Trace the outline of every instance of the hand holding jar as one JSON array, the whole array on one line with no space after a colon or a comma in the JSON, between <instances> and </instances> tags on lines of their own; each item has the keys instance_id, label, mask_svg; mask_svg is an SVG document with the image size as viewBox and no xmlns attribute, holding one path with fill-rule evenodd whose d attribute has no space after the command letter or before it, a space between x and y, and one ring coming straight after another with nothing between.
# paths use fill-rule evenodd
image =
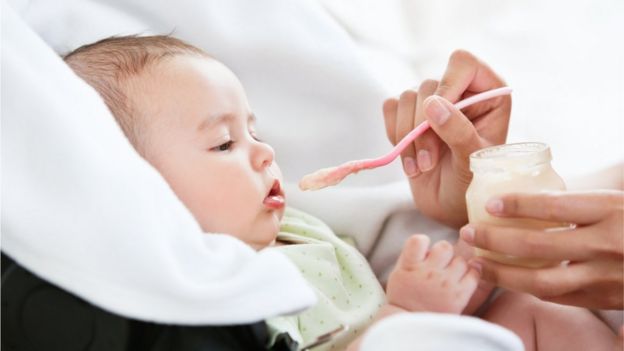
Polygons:
<instances>
[{"instance_id":1,"label":"hand holding jar","mask_svg":"<svg viewBox=\"0 0 624 351\"><path fill-rule=\"evenodd\" d=\"M613 309L622 309L624 305L624 191L592 191L588 192L565 192L506 194L489 199L485 206L489 214L501 219L522 219L562 223L574 223L575 227L559 230L521 228L479 223L466 226L460 232L461 238L472 246L512 256L551 261L563 263L539 268L531 268L504 264L483 258L476 259L475 264L481 268L483 278L505 288L527 292L547 301L590 308Z\"/></svg>"},{"instance_id":2,"label":"hand holding jar","mask_svg":"<svg viewBox=\"0 0 624 351\"><path fill-rule=\"evenodd\" d=\"M408 90L399 97L386 100L383 107L386 132L389 140L394 145L416 126L427 119L432 128L422 135L401 153L404 170L409 178L412 194L417 208L424 214L443 223L458 228L467 222L465 193L472 177L468 163L468 156L473 152L484 147L505 143L511 108L511 97L505 96L484 101L459 111L452 103L481 92L505 86L504 82L493 70L480 60L466 51L458 50L451 55L445 73L440 81L430 80L423 81L418 90Z\"/></svg>"}]
</instances>

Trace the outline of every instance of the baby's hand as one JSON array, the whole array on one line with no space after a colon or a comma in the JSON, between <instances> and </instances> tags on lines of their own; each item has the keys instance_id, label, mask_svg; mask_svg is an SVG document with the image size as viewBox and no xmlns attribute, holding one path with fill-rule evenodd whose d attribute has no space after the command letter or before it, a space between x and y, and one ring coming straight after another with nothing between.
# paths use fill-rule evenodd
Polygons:
<instances>
[{"instance_id":1,"label":"baby's hand","mask_svg":"<svg viewBox=\"0 0 624 351\"><path fill-rule=\"evenodd\" d=\"M413 235L407 241L394 269L389 278L387 286L387 297L389 303L411 311L424 311L460 314L464 309L478 285L480 275L477 270L468 266L465 259L459 256L455 256L452 245L445 241L438 242L428 251L429 239L426 235Z\"/></svg>"}]
</instances>

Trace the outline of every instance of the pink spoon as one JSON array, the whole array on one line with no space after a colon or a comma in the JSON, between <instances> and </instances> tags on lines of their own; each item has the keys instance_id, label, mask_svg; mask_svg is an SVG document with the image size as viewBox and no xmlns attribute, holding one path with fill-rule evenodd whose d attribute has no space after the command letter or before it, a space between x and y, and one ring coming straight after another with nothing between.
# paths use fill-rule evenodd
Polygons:
<instances>
[{"instance_id":1,"label":"pink spoon","mask_svg":"<svg viewBox=\"0 0 624 351\"><path fill-rule=\"evenodd\" d=\"M337 184L350 174L356 173L364 169L372 169L387 165L399 156L403 150L419 136L431 127L426 121L420 124L409 133L387 154L377 158L373 159L353 160L336 167L324 168L303 177L299 183L300 190L317 190L329 186ZM508 87L502 87L494 89L469 97L453 105L458 109L462 109L473 104L492 98L510 94L512 89Z\"/></svg>"}]
</instances>

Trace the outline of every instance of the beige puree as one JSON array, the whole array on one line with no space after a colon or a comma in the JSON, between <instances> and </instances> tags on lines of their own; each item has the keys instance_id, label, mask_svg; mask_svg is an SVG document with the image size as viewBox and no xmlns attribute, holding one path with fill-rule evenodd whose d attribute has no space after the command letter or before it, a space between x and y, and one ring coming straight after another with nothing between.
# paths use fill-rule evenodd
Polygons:
<instances>
[{"instance_id":1,"label":"beige puree","mask_svg":"<svg viewBox=\"0 0 624 351\"><path fill-rule=\"evenodd\" d=\"M565 185L562 179L551 166L551 155L549 146L542 143L529 142L496 146L479 150L470 155L470 168L474 175L466 194L469 223L483 223L520 228L542 229L551 228L563 228L565 224L538 220L526 219L502 218L495 217L488 214L485 208L486 202L494 196L506 193L551 191L565 190ZM541 267L557 263L505 255L476 248L476 254L502 263L528 267Z\"/></svg>"}]
</instances>

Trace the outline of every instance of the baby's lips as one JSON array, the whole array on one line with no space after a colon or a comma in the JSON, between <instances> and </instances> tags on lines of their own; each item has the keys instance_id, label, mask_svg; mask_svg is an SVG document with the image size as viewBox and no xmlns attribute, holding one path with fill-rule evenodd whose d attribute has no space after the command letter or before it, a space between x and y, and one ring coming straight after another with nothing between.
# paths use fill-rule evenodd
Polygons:
<instances>
[{"instance_id":1,"label":"baby's lips","mask_svg":"<svg viewBox=\"0 0 624 351\"><path fill-rule=\"evenodd\" d=\"M285 205L285 199L283 195L270 195L265 198L263 202L266 207L277 210L283 208Z\"/></svg>"}]
</instances>

